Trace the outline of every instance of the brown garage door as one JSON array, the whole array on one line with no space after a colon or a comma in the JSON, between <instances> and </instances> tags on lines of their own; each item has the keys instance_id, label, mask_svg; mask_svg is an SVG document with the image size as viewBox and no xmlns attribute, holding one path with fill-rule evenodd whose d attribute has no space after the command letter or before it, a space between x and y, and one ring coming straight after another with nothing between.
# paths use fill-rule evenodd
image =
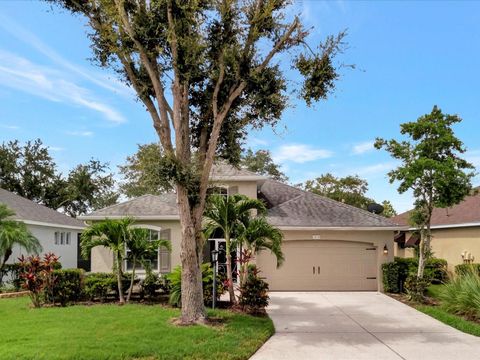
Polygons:
<instances>
[{"instance_id":1,"label":"brown garage door","mask_svg":"<svg viewBox=\"0 0 480 360\"><path fill-rule=\"evenodd\" d=\"M288 241L283 244L283 249L285 257L284 265L277 269L274 257L268 252L263 252L257 256L257 263L261 271L261 276L265 277L270 286L270 290L289 291L344 291L377 290L377 262L376 258L377 249L367 244L342 241L325 241Z\"/></svg>"}]
</instances>

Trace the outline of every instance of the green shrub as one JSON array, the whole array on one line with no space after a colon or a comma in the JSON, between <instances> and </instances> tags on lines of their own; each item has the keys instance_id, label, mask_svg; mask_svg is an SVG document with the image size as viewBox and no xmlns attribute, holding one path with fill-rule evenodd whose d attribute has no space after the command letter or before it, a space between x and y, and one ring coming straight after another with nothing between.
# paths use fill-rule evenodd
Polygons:
<instances>
[{"instance_id":1,"label":"green shrub","mask_svg":"<svg viewBox=\"0 0 480 360\"><path fill-rule=\"evenodd\" d=\"M156 296L158 290L162 291L163 293L168 294L169 290L169 283L166 277L166 275L162 276L156 273L149 271L151 272L147 272L145 278L142 280L140 282L141 291L143 296L146 296L151 298Z\"/></svg>"},{"instance_id":2,"label":"green shrub","mask_svg":"<svg viewBox=\"0 0 480 360\"><path fill-rule=\"evenodd\" d=\"M428 258L425 265L424 277L434 284L444 283L448 280L447 261L443 259L433 258ZM418 266L418 258L405 258L395 257L394 262L398 264L398 269L399 289L400 293L405 291L405 283L408 277L412 275L412 276L417 274Z\"/></svg>"},{"instance_id":3,"label":"green shrub","mask_svg":"<svg viewBox=\"0 0 480 360\"><path fill-rule=\"evenodd\" d=\"M258 272L255 268L253 271L249 271L247 278L244 283L240 288L240 292L239 303L247 313L253 314L264 313L265 309L268 305L269 301L268 291L269 287L267 283L263 279L258 276Z\"/></svg>"},{"instance_id":4,"label":"green shrub","mask_svg":"<svg viewBox=\"0 0 480 360\"><path fill-rule=\"evenodd\" d=\"M455 273L458 275L464 275L464 274L472 272L472 271L480 275L480 265L479 263L475 263L473 264L464 264L456 265L455 268Z\"/></svg>"},{"instance_id":5,"label":"green shrub","mask_svg":"<svg viewBox=\"0 0 480 360\"><path fill-rule=\"evenodd\" d=\"M177 266L170 274L166 275L166 277L170 285L170 293L169 302L171 306L181 307L181 266ZM202 273L203 291L204 301L206 305L210 304L213 298L212 294L213 286L213 270L209 262L202 264ZM219 274L217 274L216 285L216 295L217 301L225 290L222 280Z\"/></svg>"},{"instance_id":6,"label":"green shrub","mask_svg":"<svg viewBox=\"0 0 480 360\"><path fill-rule=\"evenodd\" d=\"M0 286L3 282L3 277L8 276L9 278L8 283L12 285L11 286L10 288L14 291L20 291L21 289L21 285L20 272L21 268L19 263L16 263L12 264L5 264L3 267L2 271L0 273Z\"/></svg>"},{"instance_id":7,"label":"green shrub","mask_svg":"<svg viewBox=\"0 0 480 360\"><path fill-rule=\"evenodd\" d=\"M415 302L419 302L423 303L425 300L425 295L428 287L432 283L430 283L429 279L425 278L425 277L420 279L415 275L410 275L407 279L405 283L405 289L409 299Z\"/></svg>"},{"instance_id":8,"label":"green shrub","mask_svg":"<svg viewBox=\"0 0 480 360\"><path fill-rule=\"evenodd\" d=\"M111 273L90 273L85 276L85 296L90 300L99 300L103 302L107 299L110 294L114 294L118 298L118 293L117 278L115 274ZM126 292L130 285L130 274L126 273L122 273L122 286L123 292Z\"/></svg>"},{"instance_id":9,"label":"green shrub","mask_svg":"<svg viewBox=\"0 0 480 360\"><path fill-rule=\"evenodd\" d=\"M390 293L399 293L400 291L399 269L400 267L398 263L394 262L389 262L391 263L386 263L382 264L383 279L383 283L384 291Z\"/></svg>"},{"instance_id":10,"label":"green shrub","mask_svg":"<svg viewBox=\"0 0 480 360\"><path fill-rule=\"evenodd\" d=\"M475 269L470 271L466 270L460 275L453 278L449 283L445 284L444 289L440 295L443 305L447 311L476 320L480 319L480 275Z\"/></svg>"},{"instance_id":11,"label":"green shrub","mask_svg":"<svg viewBox=\"0 0 480 360\"><path fill-rule=\"evenodd\" d=\"M75 302L81 300L84 294L84 270L80 269L68 269L64 270L53 270L54 282L53 293L54 301L59 303L63 306L71 302Z\"/></svg>"}]
</instances>

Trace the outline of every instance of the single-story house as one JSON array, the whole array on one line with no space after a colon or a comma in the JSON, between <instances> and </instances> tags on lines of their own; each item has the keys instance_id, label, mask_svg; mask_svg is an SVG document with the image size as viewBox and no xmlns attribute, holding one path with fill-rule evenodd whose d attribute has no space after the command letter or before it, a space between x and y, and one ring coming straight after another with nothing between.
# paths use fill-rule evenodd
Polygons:
<instances>
[{"instance_id":1,"label":"single-story house","mask_svg":"<svg viewBox=\"0 0 480 360\"><path fill-rule=\"evenodd\" d=\"M453 270L456 265L464 263L480 262L480 194L477 187L477 192L467 197L459 204L449 208L435 208L433 212L431 223L432 234L431 247L435 257L446 259L448 263L449 270ZM416 228L411 228L407 231L402 231L397 234L395 238L395 255L402 257L410 257L414 256L413 247L419 243L419 237L415 232ZM408 226L410 212L407 211L392 218L392 221L404 226Z\"/></svg>"},{"instance_id":2,"label":"single-story house","mask_svg":"<svg viewBox=\"0 0 480 360\"><path fill-rule=\"evenodd\" d=\"M227 195L237 193L264 200L268 209L267 220L284 232L283 251L285 255L285 263L277 269L275 259L267 250L256 255L255 261L272 290L286 291L317 290L382 290L381 271L381 264L393 260L394 233L400 229L395 223L384 217L320 196L301 190L242 169L237 169L225 164L217 164L212 170L210 181L215 191ZM135 218L138 225L152 230L152 238L162 238L171 240L172 249L171 254L160 249L157 257L151 261L153 266L159 273L165 273L180 264L180 252L181 230L175 193L171 193L158 196L146 195L96 211L80 218L88 222L97 221L108 218L113 219L129 216ZM92 250L92 271L110 271L113 264L113 255L108 249L101 247ZM205 261L210 261L210 252L214 249L221 250L225 244L222 238L213 238L208 240L204 251ZM129 271L132 265L125 263L125 268ZM225 259L220 258L220 267Z\"/></svg>"},{"instance_id":3,"label":"single-story house","mask_svg":"<svg viewBox=\"0 0 480 360\"><path fill-rule=\"evenodd\" d=\"M89 261L84 260L79 257L78 244L79 235L85 227L83 222L34 202L30 200L8 191L0 188L0 203L6 204L6 206L15 212L14 220L21 221L25 223L30 231L39 241L43 249L42 253L52 252L59 256L63 268L74 268L81 267L89 270ZM25 255L24 250L17 247L13 249L9 262L15 262L22 253Z\"/></svg>"}]
</instances>

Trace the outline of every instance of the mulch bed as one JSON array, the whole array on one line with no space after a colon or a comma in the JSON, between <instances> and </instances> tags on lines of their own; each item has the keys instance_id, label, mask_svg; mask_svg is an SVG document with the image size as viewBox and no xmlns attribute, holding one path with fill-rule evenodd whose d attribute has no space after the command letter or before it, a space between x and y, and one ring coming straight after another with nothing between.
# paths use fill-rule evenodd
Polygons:
<instances>
[{"instance_id":1,"label":"mulch bed","mask_svg":"<svg viewBox=\"0 0 480 360\"><path fill-rule=\"evenodd\" d=\"M20 291L18 292L0 293L0 298L13 298L27 296L29 293L29 291Z\"/></svg>"}]
</instances>

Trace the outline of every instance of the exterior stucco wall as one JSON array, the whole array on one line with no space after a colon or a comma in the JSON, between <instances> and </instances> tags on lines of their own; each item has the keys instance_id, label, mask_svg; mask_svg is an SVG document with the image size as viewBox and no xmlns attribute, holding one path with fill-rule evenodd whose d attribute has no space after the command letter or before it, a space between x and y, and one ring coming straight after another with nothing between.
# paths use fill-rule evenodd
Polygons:
<instances>
[{"instance_id":1,"label":"exterior stucco wall","mask_svg":"<svg viewBox=\"0 0 480 360\"><path fill-rule=\"evenodd\" d=\"M42 250L41 254L51 252L59 256L63 268L77 268L77 242L78 234L82 231L59 227L54 227L38 225L33 225L27 224L27 227L38 240L42 246ZM55 231L64 232L71 232L71 240L69 245L55 245ZM22 255L32 255L25 252L25 250L14 246L13 253L9 259L9 263L16 262L18 257Z\"/></svg>"},{"instance_id":2,"label":"exterior stucco wall","mask_svg":"<svg viewBox=\"0 0 480 360\"><path fill-rule=\"evenodd\" d=\"M377 269L377 282L379 291L383 291L382 276L381 266L383 263L393 261L394 253L394 243L393 241L394 235L393 231L364 231L360 230L338 231L314 231L286 230L284 233L284 242L304 241L306 240L315 242L324 241L343 241L364 243L376 247ZM258 257L262 256L273 257L269 252L263 252L257 255ZM386 256L383 251L385 244L389 251ZM286 263L289 259L285 259Z\"/></svg>"},{"instance_id":3,"label":"exterior stucco wall","mask_svg":"<svg viewBox=\"0 0 480 360\"><path fill-rule=\"evenodd\" d=\"M415 253L413 248L410 247L406 248L402 248L396 243L395 242L394 249L394 253L396 257L409 258L414 257Z\"/></svg>"},{"instance_id":4,"label":"exterior stucco wall","mask_svg":"<svg viewBox=\"0 0 480 360\"><path fill-rule=\"evenodd\" d=\"M480 227L466 227L464 228L458 228L436 229L432 229L432 238L431 245L434 256L448 261L448 270L453 271L455 266L464 263L461 254L466 251L470 253L474 258L474 262L476 263L480 262ZM398 256L403 257L413 257L413 249L398 249ZM403 252L399 250L405 250Z\"/></svg>"},{"instance_id":5,"label":"exterior stucco wall","mask_svg":"<svg viewBox=\"0 0 480 360\"><path fill-rule=\"evenodd\" d=\"M180 264L180 255L181 233L180 221L151 221L137 221L136 225L151 227L155 229L163 229L161 230L170 229L171 231L171 243L172 247L171 256L171 269ZM92 257L91 272L109 272L112 270L113 262L113 253L107 248L101 247L97 247L92 250Z\"/></svg>"}]
</instances>

